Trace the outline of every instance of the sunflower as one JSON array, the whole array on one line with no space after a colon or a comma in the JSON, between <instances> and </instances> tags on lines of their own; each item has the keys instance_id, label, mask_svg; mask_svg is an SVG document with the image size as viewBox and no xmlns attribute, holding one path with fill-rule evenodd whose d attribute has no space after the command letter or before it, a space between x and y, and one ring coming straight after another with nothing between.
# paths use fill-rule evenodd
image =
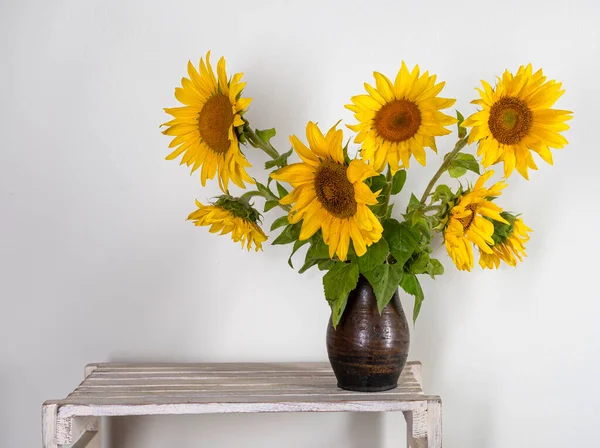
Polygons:
<instances>
[{"instance_id":1,"label":"sunflower","mask_svg":"<svg viewBox=\"0 0 600 448\"><path fill-rule=\"evenodd\" d=\"M206 63L200 58L199 73L191 62L187 62L190 79L182 78L182 87L175 88L175 97L185 106L163 109L169 114L173 116L172 120L162 125L168 127L162 133L174 137L169 147L177 149L167 156L167 160L172 160L183 154L181 163L191 167L192 173L201 167L200 178L203 186L218 173L219 185L225 193L230 180L240 187L245 188L244 182L253 183L252 179L244 169L251 166L241 151L234 128L244 124L241 115L251 102L251 98L239 98L246 82L240 82L243 73L235 74L228 83L224 58L219 59L216 78L210 63L210 51L206 56Z\"/></svg>"},{"instance_id":2,"label":"sunflower","mask_svg":"<svg viewBox=\"0 0 600 448\"><path fill-rule=\"evenodd\" d=\"M332 259L336 254L341 261L346 260L351 238L357 256L362 256L371 244L380 240L383 229L379 221L367 205L377 205L377 194L371 191L363 180L379 174L375 170L357 158L346 164L342 146L343 132L334 126L324 136L315 123L309 122L306 129L306 133L310 148L306 147L295 135L290 137L291 144L302 161L282 168L271 175L273 179L290 183L294 188L291 193L281 199L281 204L294 204L290 211L288 221L293 224L303 220L299 240L307 240L321 228L324 242L329 246L329 254Z\"/></svg>"},{"instance_id":3,"label":"sunflower","mask_svg":"<svg viewBox=\"0 0 600 448\"><path fill-rule=\"evenodd\" d=\"M534 151L547 163L554 164L550 148L562 149L568 141L559 133L570 128L565 122L572 118L572 111L551 109L552 105L562 96L561 84L553 80L547 81L541 69L532 74L532 68L530 64L525 67L521 66L515 76L507 71L498 80L495 89L482 79L483 90L477 89L480 93L480 99L472 101L483 108L464 121L463 126L472 127L468 143L478 142L478 155L482 156L482 163L486 168L500 162L504 162L504 176L508 177L515 168L524 178L528 180L528 169L538 169L530 151Z\"/></svg>"},{"instance_id":4,"label":"sunflower","mask_svg":"<svg viewBox=\"0 0 600 448\"><path fill-rule=\"evenodd\" d=\"M198 209L189 215L188 220L194 221L194 226L210 226L209 232L214 233L226 234L231 233L231 237L234 242L241 242L242 248L247 247L249 252L253 243L256 250L262 250L262 243L266 241L267 237L257 223L259 215L257 211L244 202L229 196L221 196L215 204L205 205L196 200L196 205Z\"/></svg>"},{"instance_id":5,"label":"sunflower","mask_svg":"<svg viewBox=\"0 0 600 448\"><path fill-rule=\"evenodd\" d=\"M527 226L526 226L521 218L517 218L505 213L501 215L511 223L508 226L503 224L495 224L494 243L491 253L480 252L480 258L479 263L482 268L494 269L499 267L502 260L509 265L515 267L518 261L522 261L522 258L526 256L524 244L530 239L528 232L533 231Z\"/></svg>"},{"instance_id":6,"label":"sunflower","mask_svg":"<svg viewBox=\"0 0 600 448\"><path fill-rule=\"evenodd\" d=\"M388 162L394 172L400 168L400 163L408 169L411 155L423 166L427 162L424 147L430 147L437 153L435 138L452 132L444 127L453 123L457 120L439 111L454 105L455 100L437 97L445 85L444 81L436 84L436 75L431 76L426 72L420 76L418 65L410 73L404 61L393 84L386 76L374 71L376 89L365 82L365 88L368 93L351 98L352 104L345 107L354 112L359 123L347 127L358 133L354 142L362 144L361 157L369 162L380 173Z\"/></svg>"},{"instance_id":7,"label":"sunflower","mask_svg":"<svg viewBox=\"0 0 600 448\"><path fill-rule=\"evenodd\" d=\"M448 223L444 233L445 245L448 253L459 270L465 270L470 271L474 264L474 258L472 244L477 245L482 253L492 254L494 227L493 220L508 224L505 218L501 217L502 209L489 199L499 196L506 186L505 182L499 182L488 188L484 187L485 182L494 174L491 170L480 176L472 190L459 197L457 204L451 209Z\"/></svg>"}]
</instances>

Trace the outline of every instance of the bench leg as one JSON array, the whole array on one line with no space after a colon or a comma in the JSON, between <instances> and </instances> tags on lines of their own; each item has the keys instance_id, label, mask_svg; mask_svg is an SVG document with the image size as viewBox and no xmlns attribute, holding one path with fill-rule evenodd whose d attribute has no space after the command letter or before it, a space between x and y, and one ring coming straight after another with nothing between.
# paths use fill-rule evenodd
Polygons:
<instances>
[{"instance_id":1,"label":"bench leg","mask_svg":"<svg viewBox=\"0 0 600 448\"><path fill-rule=\"evenodd\" d=\"M42 411L42 448L59 448L65 445L69 445L73 448L102 448L101 433L101 418L92 416L82 417L74 417L62 418L58 416L59 406L59 402L53 401L49 401L43 404ZM88 365L85 370L85 374L86 378L98 367L94 365Z\"/></svg>"},{"instance_id":2,"label":"bench leg","mask_svg":"<svg viewBox=\"0 0 600 448\"><path fill-rule=\"evenodd\" d=\"M42 408L42 448L58 448L56 439L57 427L57 415L58 407L57 403L45 402Z\"/></svg>"},{"instance_id":3,"label":"bench leg","mask_svg":"<svg viewBox=\"0 0 600 448\"><path fill-rule=\"evenodd\" d=\"M72 448L102 448L100 425L100 417L81 417L79 418L73 418L72 425L72 437L73 443Z\"/></svg>"},{"instance_id":4,"label":"bench leg","mask_svg":"<svg viewBox=\"0 0 600 448\"><path fill-rule=\"evenodd\" d=\"M441 402L433 400L428 402L426 410L410 411L403 412L407 423L407 446L410 448L442 448L442 421Z\"/></svg>"}]
</instances>

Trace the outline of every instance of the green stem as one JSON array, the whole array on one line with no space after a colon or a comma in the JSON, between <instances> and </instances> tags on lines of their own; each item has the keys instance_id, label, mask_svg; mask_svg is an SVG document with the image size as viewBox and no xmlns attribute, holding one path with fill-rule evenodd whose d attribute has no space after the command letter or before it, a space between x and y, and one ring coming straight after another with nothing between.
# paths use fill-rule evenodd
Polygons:
<instances>
[{"instance_id":1,"label":"green stem","mask_svg":"<svg viewBox=\"0 0 600 448\"><path fill-rule=\"evenodd\" d=\"M252 191L249 191L241 195L239 199L249 204L249 200L254 197L262 197L266 200L274 200L278 202L279 207L286 211L290 212L289 211L291 207L290 205L283 205L279 203L279 198L272 193L263 192L261 191L256 190Z\"/></svg>"},{"instance_id":2,"label":"green stem","mask_svg":"<svg viewBox=\"0 0 600 448\"><path fill-rule=\"evenodd\" d=\"M257 190L255 191L249 191L245 193L239 197L240 200L246 202L244 203L248 203L251 198L259 196L264 198L266 196L261 192Z\"/></svg>"},{"instance_id":3,"label":"green stem","mask_svg":"<svg viewBox=\"0 0 600 448\"><path fill-rule=\"evenodd\" d=\"M383 217L386 217L388 213L390 199L391 195L392 185L392 181L393 177L391 173L391 169L388 165L388 170L386 174L386 179L387 183L386 188L385 197L382 209L384 210L384 214Z\"/></svg>"},{"instance_id":4,"label":"green stem","mask_svg":"<svg viewBox=\"0 0 600 448\"><path fill-rule=\"evenodd\" d=\"M456 156L466 145L467 141L467 136L465 138L458 140L453 150L448 154L438 170L433 177L427 186L420 201L423 205L424 204L432 190L435 185L441 176L449 167L452 162Z\"/></svg>"},{"instance_id":5,"label":"green stem","mask_svg":"<svg viewBox=\"0 0 600 448\"><path fill-rule=\"evenodd\" d=\"M431 206L427 206L422 209L424 213L425 212L436 210L440 210L445 206L441 205L429 205Z\"/></svg>"},{"instance_id":6,"label":"green stem","mask_svg":"<svg viewBox=\"0 0 600 448\"><path fill-rule=\"evenodd\" d=\"M255 131L250 128L250 126L246 126L245 130L248 138L249 143L256 148L262 150L273 159L277 159L280 155L278 151L269 143L263 141L255 132Z\"/></svg>"}]
</instances>

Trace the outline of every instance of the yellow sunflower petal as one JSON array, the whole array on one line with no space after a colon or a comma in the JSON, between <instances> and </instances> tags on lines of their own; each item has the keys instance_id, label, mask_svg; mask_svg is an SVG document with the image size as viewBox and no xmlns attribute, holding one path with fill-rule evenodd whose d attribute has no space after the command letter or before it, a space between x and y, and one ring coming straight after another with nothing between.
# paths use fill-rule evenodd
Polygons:
<instances>
[{"instance_id":1,"label":"yellow sunflower petal","mask_svg":"<svg viewBox=\"0 0 600 448\"><path fill-rule=\"evenodd\" d=\"M355 159L350 162L347 171L348 180L352 183L362 182L366 179L380 174L370 166L358 159Z\"/></svg>"},{"instance_id":2,"label":"yellow sunflower petal","mask_svg":"<svg viewBox=\"0 0 600 448\"><path fill-rule=\"evenodd\" d=\"M294 186L297 186L314 180L315 174L314 167L304 163L295 163L284 167L271 174L270 177L275 180L286 182Z\"/></svg>"},{"instance_id":3,"label":"yellow sunflower petal","mask_svg":"<svg viewBox=\"0 0 600 448\"><path fill-rule=\"evenodd\" d=\"M176 118L165 124L166 128L163 133L174 137L168 147L175 148L166 158L171 160L181 156L180 164L191 167L191 172L200 171L200 180L202 184L218 175L219 185L223 191L227 191L229 180L244 189L246 182L254 182L244 169L251 166L241 152L233 127L242 125L243 121L235 112L246 108L251 99L242 99L236 102L230 98L225 67L225 60L221 58L217 66L218 82L210 62L210 52L208 52L205 60L201 58L198 70L189 62L187 68L189 78L183 78L181 87L175 88L175 96L185 107L164 109ZM234 79L240 79L237 74Z\"/></svg>"},{"instance_id":4,"label":"yellow sunflower petal","mask_svg":"<svg viewBox=\"0 0 600 448\"><path fill-rule=\"evenodd\" d=\"M410 73L404 61L394 83L380 73L374 72L376 88L365 84L368 95L360 95L352 97L353 105L347 106L353 113L359 124L349 127L358 133L354 142L361 144L361 157L379 173L389 164L393 172L410 166L410 158L414 155L418 162L424 165L426 161L425 146L431 147L435 151L435 136L445 135L452 132L444 127L453 123L457 120L439 111L451 106L455 100L437 97L444 85L443 83L435 84L436 77L425 73L421 77L418 65Z\"/></svg>"},{"instance_id":5,"label":"yellow sunflower petal","mask_svg":"<svg viewBox=\"0 0 600 448\"><path fill-rule=\"evenodd\" d=\"M519 68L515 76L506 70L495 87L482 80L483 90L479 89L480 99L477 103L483 108L464 121L464 125L472 127L468 143L478 142L478 153L486 167L503 161L505 178L510 176L515 169L527 180L529 169L538 169L530 151L538 152L545 162L552 164L552 156L549 148L563 148L568 142L560 133L570 128L564 123L573 117L570 111L551 109L554 103L564 92L560 83L546 79L541 70L534 72L530 64Z\"/></svg>"}]
</instances>

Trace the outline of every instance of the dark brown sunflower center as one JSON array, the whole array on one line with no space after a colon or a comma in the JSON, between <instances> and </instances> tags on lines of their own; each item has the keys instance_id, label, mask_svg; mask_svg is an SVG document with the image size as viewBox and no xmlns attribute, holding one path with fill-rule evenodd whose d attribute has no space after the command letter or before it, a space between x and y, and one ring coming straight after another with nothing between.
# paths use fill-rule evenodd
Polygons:
<instances>
[{"instance_id":1,"label":"dark brown sunflower center","mask_svg":"<svg viewBox=\"0 0 600 448\"><path fill-rule=\"evenodd\" d=\"M421 112L415 103L404 99L398 99L390 102L384 105L376 114L374 120L374 126L378 133L386 140L394 142L400 142L408 139L416 134L421 124Z\"/></svg>"},{"instance_id":2,"label":"dark brown sunflower center","mask_svg":"<svg viewBox=\"0 0 600 448\"><path fill-rule=\"evenodd\" d=\"M218 153L224 153L228 150L230 145L229 136L229 130L233 122L234 117L231 104L228 97L222 94L218 93L209 98L201 110L198 117L198 128L202 139L212 150Z\"/></svg>"},{"instance_id":3,"label":"dark brown sunflower center","mask_svg":"<svg viewBox=\"0 0 600 448\"><path fill-rule=\"evenodd\" d=\"M357 203L354 196L354 188L351 182L347 179L346 168L344 165L330 161L325 161L318 169L315 177L314 184L317 198L328 212L338 218L348 218L354 216L357 210Z\"/></svg>"},{"instance_id":4,"label":"dark brown sunflower center","mask_svg":"<svg viewBox=\"0 0 600 448\"><path fill-rule=\"evenodd\" d=\"M488 125L493 136L497 141L503 144L510 145L518 143L527 135L531 127L532 121L532 113L525 102L513 97L504 97L493 104L490 110L490 116L488 121Z\"/></svg>"},{"instance_id":5,"label":"dark brown sunflower center","mask_svg":"<svg viewBox=\"0 0 600 448\"><path fill-rule=\"evenodd\" d=\"M476 210L476 206L471 205L466 208L466 210L471 210L471 214L469 216L462 218L458 218L461 223L464 229L464 231L467 231L470 227L474 219Z\"/></svg>"}]
</instances>

